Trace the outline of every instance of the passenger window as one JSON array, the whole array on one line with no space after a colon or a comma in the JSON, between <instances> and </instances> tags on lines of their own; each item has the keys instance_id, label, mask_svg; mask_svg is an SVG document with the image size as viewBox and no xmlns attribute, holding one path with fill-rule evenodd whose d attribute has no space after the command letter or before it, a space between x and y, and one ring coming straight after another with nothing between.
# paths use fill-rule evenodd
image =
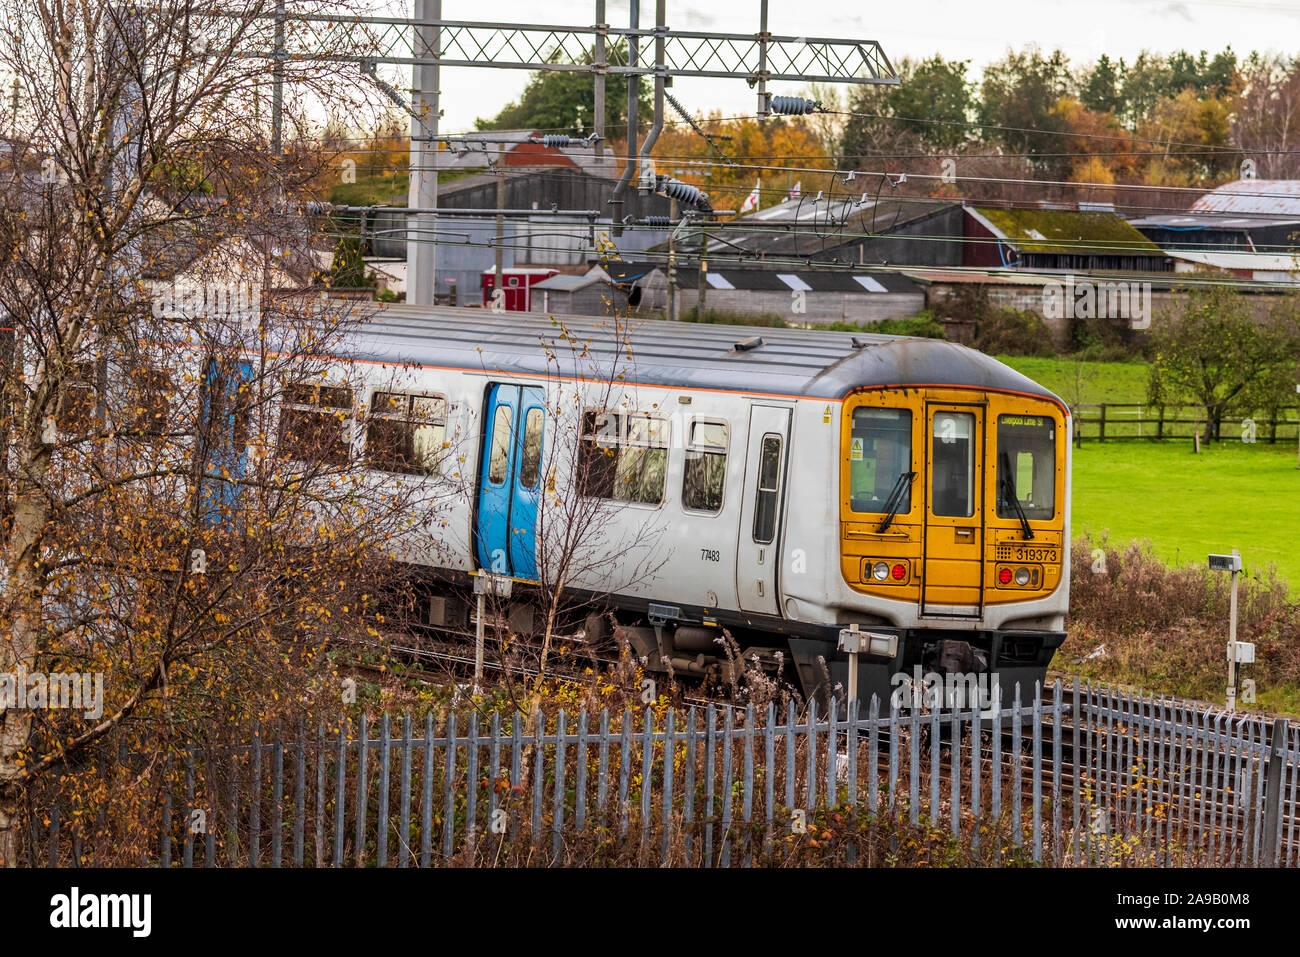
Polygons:
<instances>
[{"instance_id":1,"label":"passenger window","mask_svg":"<svg viewBox=\"0 0 1300 957\"><path fill-rule=\"evenodd\" d=\"M443 396L377 392L373 396L367 428L366 457L372 467L383 471L419 474L437 474L445 442L446 401Z\"/></svg>"},{"instance_id":2,"label":"passenger window","mask_svg":"<svg viewBox=\"0 0 1300 957\"><path fill-rule=\"evenodd\" d=\"M728 442L728 426L723 422L692 421L685 456L682 492L682 505L687 509L714 512L720 511L723 502Z\"/></svg>"},{"instance_id":3,"label":"passenger window","mask_svg":"<svg viewBox=\"0 0 1300 957\"><path fill-rule=\"evenodd\" d=\"M498 405L495 415L489 463L489 483L499 486L505 482L508 471L509 450L513 427L513 410L508 405Z\"/></svg>"},{"instance_id":4,"label":"passenger window","mask_svg":"<svg viewBox=\"0 0 1300 957\"><path fill-rule=\"evenodd\" d=\"M974 515L974 444L975 416L970 413L936 412L933 421L931 468L932 490L932 511L935 516L956 517L968 517Z\"/></svg>"},{"instance_id":5,"label":"passenger window","mask_svg":"<svg viewBox=\"0 0 1300 957\"><path fill-rule=\"evenodd\" d=\"M1050 417L1021 415L999 415L997 429L998 451L997 515L1001 518L1019 518L1018 512L1010 499L1013 494L1027 519L1052 519L1055 513L1055 423Z\"/></svg>"},{"instance_id":6,"label":"passenger window","mask_svg":"<svg viewBox=\"0 0 1300 957\"><path fill-rule=\"evenodd\" d=\"M347 387L306 384L294 384L286 387L281 408L278 447L281 456L302 461L314 461L336 465L345 464L350 456L347 423L352 411L352 392Z\"/></svg>"},{"instance_id":7,"label":"passenger window","mask_svg":"<svg viewBox=\"0 0 1300 957\"><path fill-rule=\"evenodd\" d=\"M883 513L889 510L891 497L902 476L912 470L911 411L906 409L859 407L853 413L849 452L850 464L850 507L855 512ZM905 515L911 511L911 483L907 482L903 489L896 513Z\"/></svg>"},{"instance_id":8,"label":"passenger window","mask_svg":"<svg viewBox=\"0 0 1300 957\"><path fill-rule=\"evenodd\" d=\"M781 450L781 437L773 433L768 433L763 436L760 455L759 476L753 532L753 540L759 544L770 544L774 538L780 474Z\"/></svg>"},{"instance_id":9,"label":"passenger window","mask_svg":"<svg viewBox=\"0 0 1300 957\"><path fill-rule=\"evenodd\" d=\"M666 418L642 413L621 413L586 410L577 465L577 483L585 496L658 505L664 497L670 425Z\"/></svg>"},{"instance_id":10,"label":"passenger window","mask_svg":"<svg viewBox=\"0 0 1300 957\"><path fill-rule=\"evenodd\" d=\"M131 431L135 434L144 437L156 438L164 435L170 410L170 398L173 392L173 386L167 371L157 368L144 367L134 370L129 376L131 393L128 400L132 415Z\"/></svg>"},{"instance_id":11,"label":"passenger window","mask_svg":"<svg viewBox=\"0 0 1300 957\"><path fill-rule=\"evenodd\" d=\"M528 410L525 421L524 439L521 452L520 481L525 488L531 489L537 486L540 474L543 433L544 413L541 408L535 407Z\"/></svg>"},{"instance_id":12,"label":"passenger window","mask_svg":"<svg viewBox=\"0 0 1300 957\"><path fill-rule=\"evenodd\" d=\"M59 411L57 426L59 431L74 435L81 435L92 431L98 423L97 407L101 381L107 368L104 359L72 363L68 370L64 399Z\"/></svg>"}]
</instances>

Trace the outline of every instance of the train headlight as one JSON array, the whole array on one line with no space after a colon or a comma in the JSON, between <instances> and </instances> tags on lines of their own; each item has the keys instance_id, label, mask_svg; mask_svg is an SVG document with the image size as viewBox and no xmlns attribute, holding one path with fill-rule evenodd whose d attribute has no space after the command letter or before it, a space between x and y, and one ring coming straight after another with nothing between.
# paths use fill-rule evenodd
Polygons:
<instances>
[{"instance_id":1,"label":"train headlight","mask_svg":"<svg viewBox=\"0 0 1300 957\"><path fill-rule=\"evenodd\" d=\"M901 563L893 565L892 572L893 578L897 581L903 581L906 577L907 573L907 569L905 565Z\"/></svg>"},{"instance_id":2,"label":"train headlight","mask_svg":"<svg viewBox=\"0 0 1300 957\"><path fill-rule=\"evenodd\" d=\"M1012 580L1012 573L1010 569L1004 567L998 570L998 580L1001 585L1009 585Z\"/></svg>"},{"instance_id":3,"label":"train headlight","mask_svg":"<svg viewBox=\"0 0 1300 957\"><path fill-rule=\"evenodd\" d=\"M1030 580L1030 570L1024 566L1016 569L1014 576L1016 584L1023 586L1027 585Z\"/></svg>"},{"instance_id":4,"label":"train headlight","mask_svg":"<svg viewBox=\"0 0 1300 957\"><path fill-rule=\"evenodd\" d=\"M873 578L879 581L885 581L888 577L890 573L889 567L886 562L878 562L873 566L872 573Z\"/></svg>"}]
</instances>

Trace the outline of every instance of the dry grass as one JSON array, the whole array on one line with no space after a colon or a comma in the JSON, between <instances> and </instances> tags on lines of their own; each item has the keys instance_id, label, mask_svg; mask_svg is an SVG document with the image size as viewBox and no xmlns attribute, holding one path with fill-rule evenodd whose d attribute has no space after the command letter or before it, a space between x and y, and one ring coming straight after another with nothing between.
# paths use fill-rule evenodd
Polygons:
<instances>
[{"instance_id":1,"label":"dry grass","mask_svg":"<svg viewBox=\"0 0 1300 957\"><path fill-rule=\"evenodd\" d=\"M1069 636L1055 659L1057 667L1095 679L1139 686L1146 690L1210 700L1222 699L1226 677L1225 648L1228 634L1230 576L1194 566L1170 567L1152 554L1149 545L1135 542L1123 547L1081 536L1072 543L1071 610L1067 620ZM1266 577L1243 577L1239 580L1238 639L1256 643L1256 665L1247 666L1246 675L1257 682L1260 706L1295 712L1300 699L1300 609L1288 594L1287 584L1271 573Z\"/></svg>"}]
</instances>

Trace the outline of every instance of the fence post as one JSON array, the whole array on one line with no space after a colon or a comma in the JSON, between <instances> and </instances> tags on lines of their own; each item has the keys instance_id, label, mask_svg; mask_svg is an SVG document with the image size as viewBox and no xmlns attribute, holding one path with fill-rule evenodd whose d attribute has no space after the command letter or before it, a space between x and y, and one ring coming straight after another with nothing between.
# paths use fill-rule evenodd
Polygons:
<instances>
[{"instance_id":1,"label":"fence post","mask_svg":"<svg viewBox=\"0 0 1300 957\"><path fill-rule=\"evenodd\" d=\"M1264 864L1269 867L1277 867L1280 824L1282 805L1282 781L1288 725L1286 719L1278 718L1273 722L1264 793Z\"/></svg>"},{"instance_id":2,"label":"fence post","mask_svg":"<svg viewBox=\"0 0 1300 957\"><path fill-rule=\"evenodd\" d=\"M1102 402L1099 406L1099 416L1098 423L1099 429L1098 442L1105 442L1106 412L1107 404Z\"/></svg>"}]
</instances>

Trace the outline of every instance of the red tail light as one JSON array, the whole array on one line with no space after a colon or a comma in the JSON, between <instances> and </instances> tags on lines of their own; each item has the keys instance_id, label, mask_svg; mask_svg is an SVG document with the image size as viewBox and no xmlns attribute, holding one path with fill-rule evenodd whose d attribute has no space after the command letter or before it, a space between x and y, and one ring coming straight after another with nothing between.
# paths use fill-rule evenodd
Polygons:
<instances>
[{"instance_id":1,"label":"red tail light","mask_svg":"<svg viewBox=\"0 0 1300 957\"><path fill-rule=\"evenodd\" d=\"M1004 567L998 571L998 579L1001 585L1008 585L1012 579L1012 573L1010 569Z\"/></svg>"},{"instance_id":2,"label":"red tail light","mask_svg":"<svg viewBox=\"0 0 1300 957\"><path fill-rule=\"evenodd\" d=\"M896 580L900 581L904 580L907 574L907 570L904 564L899 563L894 565L892 569L892 577Z\"/></svg>"}]
</instances>

